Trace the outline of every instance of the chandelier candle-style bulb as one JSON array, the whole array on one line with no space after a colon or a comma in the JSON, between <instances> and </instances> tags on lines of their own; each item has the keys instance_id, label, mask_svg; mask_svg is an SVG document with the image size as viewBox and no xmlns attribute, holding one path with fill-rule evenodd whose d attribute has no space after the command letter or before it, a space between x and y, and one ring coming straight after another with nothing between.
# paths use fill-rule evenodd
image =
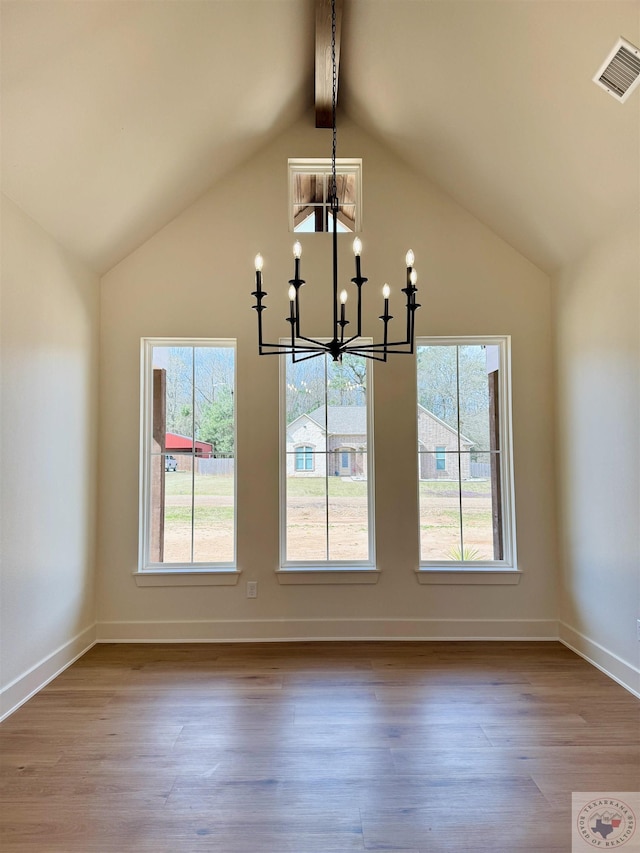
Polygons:
<instances>
[{"instance_id":1,"label":"chandelier candle-style bulb","mask_svg":"<svg viewBox=\"0 0 640 853\"><path fill-rule=\"evenodd\" d=\"M289 320L292 326L292 338L294 334L295 314L295 305L296 291L295 286L291 285L288 290L288 294L290 302L290 315Z\"/></svg>"},{"instance_id":2,"label":"chandelier candle-style bulb","mask_svg":"<svg viewBox=\"0 0 640 853\"><path fill-rule=\"evenodd\" d=\"M386 324L386 319L388 316L390 289L389 285L385 283L382 289L382 292L384 300L384 309L383 316L385 319L385 326Z\"/></svg>"},{"instance_id":3,"label":"chandelier candle-style bulb","mask_svg":"<svg viewBox=\"0 0 640 853\"><path fill-rule=\"evenodd\" d=\"M293 247L294 265L294 279L298 280L300 276L300 260L302 251L302 247L299 241L295 242Z\"/></svg>"},{"instance_id":4,"label":"chandelier candle-style bulb","mask_svg":"<svg viewBox=\"0 0 640 853\"><path fill-rule=\"evenodd\" d=\"M355 256L356 268L356 278L359 279L361 278L361 259L362 243L359 237L355 237L353 244L353 251Z\"/></svg>"},{"instance_id":5,"label":"chandelier candle-style bulb","mask_svg":"<svg viewBox=\"0 0 640 853\"><path fill-rule=\"evenodd\" d=\"M406 272L406 283L407 289L411 288L411 277L413 269L413 265L415 258L413 251L411 249L406 252L405 260L407 269ZM410 291L408 290L408 297L410 297Z\"/></svg>"},{"instance_id":6,"label":"chandelier candle-style bulb","mask_svg":"<svg viewBox=\"0 0 640 853\"><path fill-rule=\"evenodd\" d=\"M344 322L345 320L346 303L348 298L348 294L346 290L343 289L340 294L341 314L341 321Z\"/></svg>"},{"instance_id":7,"label":"chandelier candle-style bulb","mask_svg":"<svg viewBox=\"0 0 640 853\"><path fill-rule=\"evenodd\" d=\"M257 254L255 258L256 282L256 293L261 294L262 290L261 288L262 280L263 258L261 254Z\"/></svg>"}]
</instances>

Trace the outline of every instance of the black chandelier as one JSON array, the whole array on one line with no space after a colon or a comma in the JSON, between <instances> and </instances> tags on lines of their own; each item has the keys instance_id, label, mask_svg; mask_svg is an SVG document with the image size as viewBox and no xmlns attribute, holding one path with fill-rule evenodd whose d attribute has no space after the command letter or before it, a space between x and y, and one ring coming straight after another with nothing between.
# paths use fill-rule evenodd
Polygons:
<instances>
[{"instance_id":1,"label":"black chandelier","mask_svg":"<svg viewBox=\"0 0 640 853\"><path fill-rule=\"evenodd\" d=\"M304 336L301 331L300 290L305 283L300 277L301 244L297 242L293 246L294 264L294 276L289 282L290 313L287 321L291 326L290 339L287 343L268 343L263 340L262 313L266 308L263 302L268 293L262 289L263 277L263 257L259 254L255 257L256 290L251 293L257 301L253 307L257 313L259 354L291 355L294 363L330 353L334 361L341 361L344 354L349 353L384 362L391 353L410 354L414 353L414 315L420 305L416 302L417 274L413 266L414 254L410 249L406 255L406 286L401 290L406 296L406 336L403 340L388 341L388 325L393 316L389 314L390 286L385 283L382 289L383 301L383 313L379 318L383 323L383 340L378 343L365 343L361 340L362 328L362 287L369 280L361 275L361 241L357 236L353 244L357 272L351 281L357 288L357 316L355 334L345 336L345 329L352 322L346 319L346 305L349 293L344 289L338 294L337 226L339 207L337 193L336 166L336 111L337 89L336 48L336 21L335 0L331 1L332 110L332 144L331 175L328 200L332 218L333 282L333 330L331 339L325 340Z\"/></svg>"}]
</instances>

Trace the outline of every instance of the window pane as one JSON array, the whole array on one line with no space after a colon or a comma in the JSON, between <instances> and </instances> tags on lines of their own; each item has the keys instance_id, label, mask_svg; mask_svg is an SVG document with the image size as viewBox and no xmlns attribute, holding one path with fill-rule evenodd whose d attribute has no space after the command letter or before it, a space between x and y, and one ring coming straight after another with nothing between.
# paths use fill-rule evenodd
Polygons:
<instances>
[{"instance_id":1,"label":"window pane","mask_svg":"<svg viewBox=\"0 0 640 853\"><path fill-rule=\"evenodd\" d=\"M355 229L355 218L356 212L355 205L346 205L340 204L338 211L338 231L346 232L344 231L353 232ZM329 215L329 223L328 230L332 229L331 215Z\"/></svg>"},{"instance_id":2,"label":"window pane","mask_svg":"<svg viewBox=\"0 0 640 853\"><path fill-rule=\"evenodd\" d=\"M434 451L440 445L449 451L458 449L458 410L457 389L458 379L456 346L445 346L417 346L418 379L418 437L425 451Z\"/></svg>"},{"instance_id":3,"label":"window pane","mask_svg":"<svg viewBox=\"0 0 640 853\"><path fill-rule=\"evenodd\" d=\"M461 432L468 441L473 443L469 446L475 451L486 451L492 449L491 433L496 424L491 424L490 389L489 373L493 370L497 371L499 346L459 346L460 424Z\"/></svg>"},{"instance_id":4,"label":"window pane","mask_svg":"<svg viewBox=\"0 0 640 853\"><path fill-rule=\"evenodd\" d=\"M321 204L325 201L324 192L324 175L321 173L309 173L293 172L293 201L295 205L316 204Z\"/></svg>"},{"instance_id":5,"label":"window pane","mask_svg":"<svg viewBox=\"0 0 640 853\"><path fill-rule=\"evenodd\" d=\"M339 209L337 223L337 232L340 233L352 232L354 229L354 222L352 217L355 215L355 211L348 209ZM332 233L333 227L333 216L329 209L327 211L327 223L326 230Z\"/></svg>"},{"instance_id":6,"label":"window pane","mask_svg":"<svg viewBox=\"0 0 640 853\"><path fill-rule=\"evenodd\" d=\"M286 416L289 436L289 426L300 417L301 419L290 433L294 444L300 446L307 444L324 451L324 429L326 413L323 407L325 399L325 359L320 357L315 359L294 364L288 358L286 369ZM322 447L317 444L320 436ZM301 418L304 414L310 416ZM292 450L293 446L286 449Z\"/></svg>"},{"instance_id":7,"label":"window pane","mask_svg":"<svg viewBox=\"0 0 640 853\"><path fill-rule=\"evenodd\" d=\"M190 451L193 437L193 347L153 347L154 394L154 436L162 430L162 424L166 423L165 447L168 453ZM159 384L164 386L165 407L163 412L155 395L160 393Z\"/></svg>"},{"instance_id":8,"label":"window pane","mask_svg":"<svg viewBox=\"0 0 640 853\"><path fill-rule=\"evenodd\" d=\"M154 517L162 519L163 529L163 555L157 562L174 563L190 563L192 559L192 480L193 462L192 457L184 455L178 458L178 470L165 472L164 511L161 503L154 502L154 495L158 493L152 488L152 532L154 527ZM152 470L155 461L152 457Z\"/></svg>"},{"instance_id":9,"label":"window pane","mask_svg":"<svg viewBox=\"0 0 640 853\"><path fill-rule=\"evenodd\" d=\"M196 440L195 455L200 458L222 457L226 458L234 456L235 434L234 390L234 349L230 347L197 347L194 355L196 384L195 397L195 426Z\"/></svg>"},{"instance_id":10,"label":"window pane","mask_svg":"<svg viewBox=\"0 0 640 853\"><path fill-rule=\"evenodd\" d=\"M302 233L309 232L320 232L324 231L324 223L325 207L320 205L294 205L294 231Z\"/></svg>"},{"instance_id":11,"label":"window pane","mask_svg":"<svg viewBox=\"0 0 640 853\"><path fill-rule=\"evenodd\" d=\"M316 470L312 475L296 473L293 469L295 454L287 453L286 503L286 561L327 560L327 499L324 454L315 454Z\"/></svg>"},{"instance_id":12,"label":"window pane","mask_svg":"<svg viewBox=\"0 0 640 853\"><path fill-rule=\"evenodd\" d=\"M457 473L455 479L444 479L440 477L441 472L437 471L436 454L424 451L419 453L420 484L419 493L420 527L420 551L421 560L454 560L459 559L461 542L460 500ZM458 469L457 454L446 454L446 462L448 470Z\"/></svg>"},{"instance_id":13,"label":"window pane","mask_svg":"<svg viewBox=\"0 0 640 853\"><path fill-rule=\"evenodd\" d=\"M366 399L367 373L366 358L346 354L341 363L327 359L327 389L326 394L328 406L328 432L331 437L328 450L334 451L343 446L362 451L367 450L367 414Z\"/></svg>"},{"instance_id":14,"label":"window pane","mask_svg":"<svg viewBox=\"0 0 640 853\"><path fill-rule=\"evenodd\" d=\"M341 474L328 477L328 515L329 549L328 560L348 560L360 561L367 560L369 556L368 529L368 495L366 475L367 465L365 452L341 451L336 457L342 462L347 461L347 466L341 469ZM364 471L364 477L355 475L357 468Z\"/></svg>"},{"instance_id":15,"label":"window pane","mask_svg":"<svg viewBox=\"0 0 640 853\"><path fill-rule=\"evenodd\" d=\"M145 426L149 459L144 485L146 506L143 521L149 525L143 535L147 547L143 565L163 563L194 564L233 563L235 558L234 477L235 415L234 408L234 346L220 342L221 346L149 346L145 391L149 416Z\"/></svg>"},{"instance_id":16,"label":"window pane","mask_svg":"<svg viewBox=\"0 0 640 853\"><path fill-rule=\"evenodd\" d=\"M367 411L366 402L367 372L366 359L345 355L342 365L325 356L296 364L286 361L286 439L285 558L286 562L344 560L367 561L369 557L369 502L367 478Z\"/></svg>"},{"instance_id":17,"label":"window pane","mask_svg":"<svg viewBox=\"0 0 640 853\"><path fill-rule=\"evenodd\" d=\"M345 205L355 206L356 200L356 178L355 173L336 174L336 193L340 206ZM332 179L329 176L328 181Z\"/></svg>"},{"instance_id":18,"label":"window pane","mask_svg":"<svg viewBox=\"0 0 640 853\"><path fill-rule=\"evenodd\" d=\"M233 562L235 557L234 548L234 457L219 457L213 458L195 458L196 472L194 480L194 562Z\"/></svg>"},{"instance_id":19,"label":"window pane","mask_svg":"<svg viewBox=\"0 0 640 853\"><path fill-rule=\"evenodd\" d=\"M502 531L500 497L500 454L478 453L469 464L469 478L462 482L462 505L464 560L499 560L503 559L502 548Z\"/></svg>"},{"instance_id":20,"label":"window pane","mask_svg":"<svg viewBox=\"0 0 640 853\"><path fill-rule=\"evenodd\" d=\"M500 413L509 400L501 401L500 395L507 392L501 360L505 345L497 343L482 344L480 338L478 343L443 344L425 343L418 346L418 448L420 485L421 561L428 562L513 561L513 529L504 530L503 497L512 502L512 494L502 495L505 473L509 480L508 460L503 457L502 442L509 446L508 433L500 435L509 425L500 423Z\"/></svg>"}]
</instances>

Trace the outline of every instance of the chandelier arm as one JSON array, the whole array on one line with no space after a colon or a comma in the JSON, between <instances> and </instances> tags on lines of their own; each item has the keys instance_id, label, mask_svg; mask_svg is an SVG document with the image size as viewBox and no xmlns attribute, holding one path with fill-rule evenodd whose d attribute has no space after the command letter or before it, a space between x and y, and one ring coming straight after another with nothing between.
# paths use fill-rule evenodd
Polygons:
<instances>
[{"instance_id":1,"label":"chandelier arm","mask_svg":"<svg viewBox=\"0 0 640 853\"><path fill-rule=\"evenodd\" d=\"M406 305L407 317L407 340L410 341L411 339L411 319L412 315L411 308L411 285L409 281L409 273L407 273L407 301Z\"/></svg>"},{"instance_id":2,"label":"chandelier arm","mask_svg":"<svg viewBox=\"0 0 640 853\"><path fill-rule=\"evenodd\" d=\"M345 347L349 345L353 341L358 339L358 338L362 336L356 333L350 337L345 341L344 342Z\"/></svg>"},{"instance_id":3,"label":"chandelier arm","mask_svg":"<svg viewBox=\"0 0 640 853\"><path fill-rule=\"evenodd\" d=\"M290 304L290 311L291 313L289 321L291 325L291 347L295 349L296 325L296 319L295 315L294 300Z\"/></svg>"},{"instance_id":4,"label":"chandelier arm","mask_svg":"<svg viewBox=\"0 0 640 853\"><path fill-rule=\"evenodd\" d=\"M315 351L322 352L326 351L326 347L322 344L311 347L304 345L303 347L296 344L293 348L289 342L272 343L263 341L259 341L259 346L266 350L268 347L268 351L264 354L268 354L273 351L278 350L283 353L292 351L292 349L303 351ZM310 339L313 343L317 344L319 343Z\"/></svg>"},{"instance_id":5,"label":"chandelier arm","mask_svg":"<svg viewBox=\"0 0 640 853\"><path fill-rule=\"evenodd\" d=\"M296 288L295 303L296 316L296 320L295 337L300 337L300 317L299 294L299 288Z\"/></svg>"},{"instance_id":6,"label":"chandelier arm","mask_svg":"<svg viewBox=\"0 0 640 853\"><path fill-rule=\"evenodd\" d=\"M392 341L385 344L383 342L370 344L357 345L357 348L370 351L384 351L385 348L389 350L393 349L394 352L398 352L400 347L411 347L411 341ZM411 350L407 350L408 353Z\"/></svg>"},{"instance_id":7,"label":"chandelier arm","mask_svg":"<svg viewBox=\"0 0 640 853\"><path fill-rule=\"evenodd\" d=\"M270 344L263 344L263 346L269 346L275 348L259 353L263 355L268 355L272 354L277 355L293 355L299 352L305 353L310 352L314 353L318 355L324 354L327 350L313 348L299 347L295 346L295 350L288 344L284 345Z\"/></svg>"},{"instance_id":8,"label":"chandelier arm","mask_svg":"<svg viewBox=\"0 0 640 853\"><path fill-rule=\"evenodd\" d=\"M326 351L322 351L316 352L310 355L306 355L302 357L297 357L296 353L299 351L293 353L289 353L292 355L292 362L297 363L319 357L320 355L324 355Z\"/></svg>"}]
</instances>

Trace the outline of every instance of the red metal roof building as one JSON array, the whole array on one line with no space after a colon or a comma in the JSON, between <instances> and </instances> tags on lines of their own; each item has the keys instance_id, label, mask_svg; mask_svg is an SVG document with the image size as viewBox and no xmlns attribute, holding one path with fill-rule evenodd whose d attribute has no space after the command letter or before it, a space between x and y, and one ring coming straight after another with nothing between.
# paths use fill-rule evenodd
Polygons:
<instances>
[{"instance_id":1,"label":"red metal roof building","mask_svg":"<svg viewBox=\"0 0 640 853\"><path fill-rule=\"evenodd\" d=\"M189 437L167 432L165 436L165 450L167 453L192 451L193 447L193 439ZM195 443L195 456L202 458L211 458L213 455L213 444L196 440Z\"/></svg>"}]
</instances>

